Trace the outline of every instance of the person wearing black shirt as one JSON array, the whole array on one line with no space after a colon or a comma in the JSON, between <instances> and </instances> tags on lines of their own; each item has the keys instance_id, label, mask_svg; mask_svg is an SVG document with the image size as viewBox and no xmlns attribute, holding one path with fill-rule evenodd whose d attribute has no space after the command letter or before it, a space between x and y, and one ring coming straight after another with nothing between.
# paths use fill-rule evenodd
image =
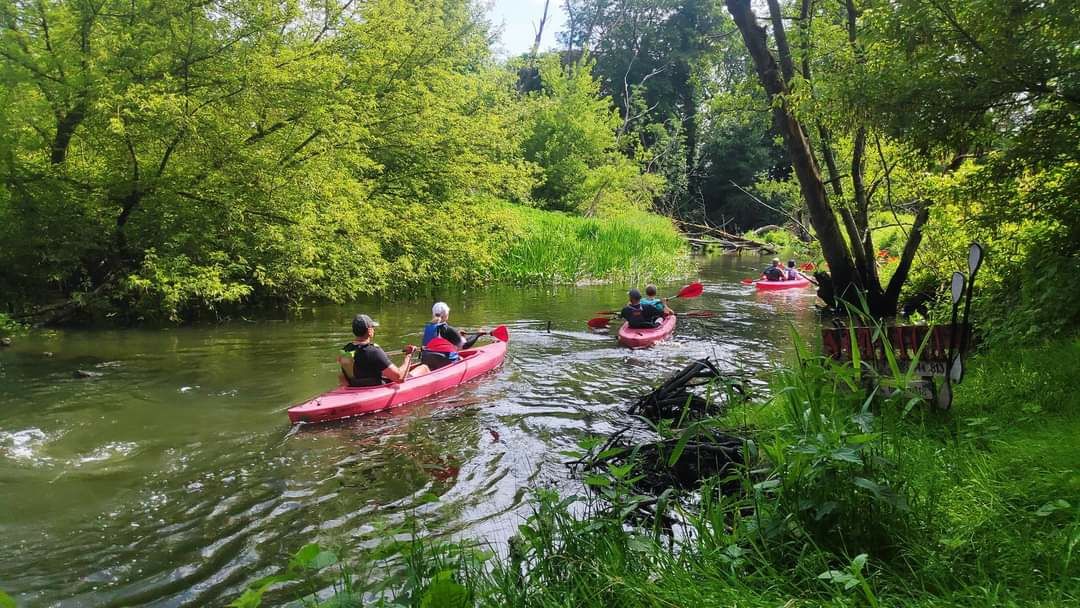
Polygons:
<instances>
[{"instance_id":1,"label":"person wearing black shirt","mask_svg":"<svg viewBox=\"0 0 1080 608\"><path fill-rule=\"evenodd\" d=\"M641 293L636 289L631 289L628 293L629 303L620 311L620 316L627 321L628 325L632 328L656 328L659 324L659 319L663 316L663 312L652 306L641 304Z\"/></svg>"},{"instance_id":2,"label":"person wearing black shirt","mask_svg":"<svg viewBox=\"0 0 1080 608\"><path fill-rule=\"evenodd\" d=\"M780 260L775 257L772 261L770 266L763 270L762 274L766 281L782 281L786 279L786 274L780 264Z\"/></svg>"},{"instance_id":3,"label":"person wearing black shirt","mask_svg":"<svg viewBox=\"0 0 1080 608\"><path fill-rule=\"evenodd\" d=\"M338 360L350 386L357 387L376 386L390 382L401 382L407 377L413 377L425 374L429 371L425 365L419 365L408 371L408 366L414 347L410 345L405 348L407 355L402 369L394 365L384 351L377 345L372 342L378 323L365 314L357 314L352 323L352 327L355 339L344 346Z\"/></svg>"}]
</instances>

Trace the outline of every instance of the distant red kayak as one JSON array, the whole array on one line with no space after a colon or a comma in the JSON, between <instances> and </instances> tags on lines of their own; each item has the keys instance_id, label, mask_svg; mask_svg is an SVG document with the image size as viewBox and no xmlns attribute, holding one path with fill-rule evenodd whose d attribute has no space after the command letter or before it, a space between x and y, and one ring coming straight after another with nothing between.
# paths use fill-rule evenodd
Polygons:
<instances>
[{"instance_id":1,"label":"distant red kayak","mask_svg":"<svg viewBox=\"0 0 1080 608\"><path fill-rule=\"evenodd\" d=\"M673 314L664 318L660 326L653 328L631 328L625 321L618 332L618 343L631 348L647 348L671 335L676 325L677 316Z\"/></svg>"},{"instance_id":2,"label":"distant red kayak","mask_svg":"<svg viewBox=\"0 0 1080 608\"><path fill-rule=\"evenodd\" d=\"M774 290L800 288L804 288L811 285L810 281L804 278L794 280L776 281L768 281L762 280L755 282L757 289L762 290Z\"/></svg>"},{"instance_id":3,"label":"distant red kayak","mask_svg":"<svg viewBox=\"0 0 1080 608\"><path fill-rule=\"evenodd\" d=\"M481 347L459 352L462 360L425 375L408 379L403 382L370 387L339 387L287 410L291 423L303 422L308 423L325 422L379 411L407 404L460 385L498 367L505 358L507 343L502 340Z\"/></svg>"}]
</instances>

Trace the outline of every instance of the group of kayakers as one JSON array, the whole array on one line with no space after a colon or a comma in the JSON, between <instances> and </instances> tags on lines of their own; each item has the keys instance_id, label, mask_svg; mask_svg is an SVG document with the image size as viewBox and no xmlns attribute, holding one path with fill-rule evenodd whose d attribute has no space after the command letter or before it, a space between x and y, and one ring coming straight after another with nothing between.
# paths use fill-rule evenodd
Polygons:
<instances>
[{"instance_id":1,"label":"group of kayakers","mask_svg":"<svg viewBox=\"0 0 1080 608\"><path fill-rule=\"evenodd\" d=\"M797 268L794 260L788 260L786 269L781 263L780 258L773 258L770 265L762 271L762 279L776 282L794 280L801 280L805 278Z\"/></svg>"},{"instance_id":2,"label":"group of kayakers","mask_svg":"<svg viewBox=\"0 0 1080 608\"><path fill-rule=\"evenodd\" d=\"M664 317L671 315L673 311L667 306L663 299L657 298L657 288L652 284L646 286L644 299L639 289L631 288L628 293L629 303L620 311L619 316L624 319L631 328L650 328L657 327Z\"/></svg>"},{"instance_id":3,"label":"group of kayakers","mask_svg":"<svg viewBox=\"0 0 1080 608\"><path fill-rule=\"evenodd\" d=\"M394 365L382 348L373 342L375 331L379 324L366 314L359 314L353 319L352 328L355 339L343 347L338 360L349 385L355 387L374 386L420 376L460 360L459 351L472 347L481 334L480 332L466 339L464 333L449 325L450 307L444 302L436 302L432 308L432 319L424 327L420 351L420 364L410 367L411 358L418 348L408 344L402 351L407 355L402 367Z\"/></svg>"},{"instance_id":4,"label":"group of kayakers","mask_svg":"<svg viewBox=\"0 0 1080 608\"><path fill-rule=\"evenodd\" d=\"M366 314L359 314L353 319L352 328L355 339L342 348L338 360L348 384L355 387L375 386L421 376L461 360L459 351L471 348L484 331L467 338L465 333L449 325L450 307L444 302L436 302L432 308L432 318L424 327L420 348L408 344L402 351L406 357L401 367L394 365L384 351L373 342L378 323ZM659 328L665 317L674 314L664 299L658 298L656 285L646 285L644 297L636 287L628 291L628 302L618 313L631 329ZM796 267L794 260L789 260L785 269L778 258L774 258L769 266L762 273L762 280L773 282L792 281L806 278ZM418 349L420 353L418 365L410 365L414 354ZM694 284L699 288L696 294L688 296L700 295L700 284Z\"/></svg>"}]
</instances>

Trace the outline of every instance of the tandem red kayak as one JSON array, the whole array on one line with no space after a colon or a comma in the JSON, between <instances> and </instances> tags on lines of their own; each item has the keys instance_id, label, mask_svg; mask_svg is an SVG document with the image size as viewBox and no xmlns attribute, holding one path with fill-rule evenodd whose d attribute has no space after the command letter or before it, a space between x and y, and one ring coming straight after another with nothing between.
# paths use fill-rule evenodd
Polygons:
<instances>
[{"instance_id":1,"label":"tandem red kayak","mask_svg":"<svg viewBox=\"0 0 1080 608\"><path fill-rule=\"evenodd\" d=\"M505 358L507 343L501 340L484 346L459 352L460 361L421 376L407 379L403 382L369 387L340 387L287 410L291 423L313 423L330 421L379 411L407 404L455 387L500 366Z\"/></svg>"},{"instance_id":2,"label":"tandem red kayak","mask_svg":"<svg viewBox=\"0 0 1080 608\"><path fill-rule=\"evenodd\" d=\"M673 333L677 320L676 315L672 314L664 318L661 324L655 328L631 328L625 321L618 332L618 343L631 348L646 348L668 337Z\"/></svg>"},{"instance_id":3,"label":"tandem red kayak","mask_svg":"<svg viewBox=\"0 0 1080 608\"><path fill-rule=\"evenodd\" d=\"M810 281L804 278L781 281L768 281L762 280L754 282L758 290L774 290L800 288L804 288L811 285Z\"/></svg>"}]
</instances>

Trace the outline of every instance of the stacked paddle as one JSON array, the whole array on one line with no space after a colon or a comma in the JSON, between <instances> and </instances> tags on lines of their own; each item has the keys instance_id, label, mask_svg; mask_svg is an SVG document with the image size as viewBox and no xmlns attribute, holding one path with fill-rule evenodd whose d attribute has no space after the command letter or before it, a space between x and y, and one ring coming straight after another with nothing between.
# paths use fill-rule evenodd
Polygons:
<instances>
[{"instance_id":1,"label":"stacked paddle","mask_svg":"<svg viewBox=\"0 0 1080 608\"><path fill-rule=\"evenodd\" d=\"M620 314L619 311L610 311L601 311L595 314L608 316L591 318L587 323L590 328L597 329L607 328L614 317ZM678 298L687 299L695 298L703 294L703 285L699 281L686 286L670 299ZM685 313L679 313L679 316L686 317L708 317L715 316L715 313L708 311L694 311Z\"/></svg>"}]
</instances>

